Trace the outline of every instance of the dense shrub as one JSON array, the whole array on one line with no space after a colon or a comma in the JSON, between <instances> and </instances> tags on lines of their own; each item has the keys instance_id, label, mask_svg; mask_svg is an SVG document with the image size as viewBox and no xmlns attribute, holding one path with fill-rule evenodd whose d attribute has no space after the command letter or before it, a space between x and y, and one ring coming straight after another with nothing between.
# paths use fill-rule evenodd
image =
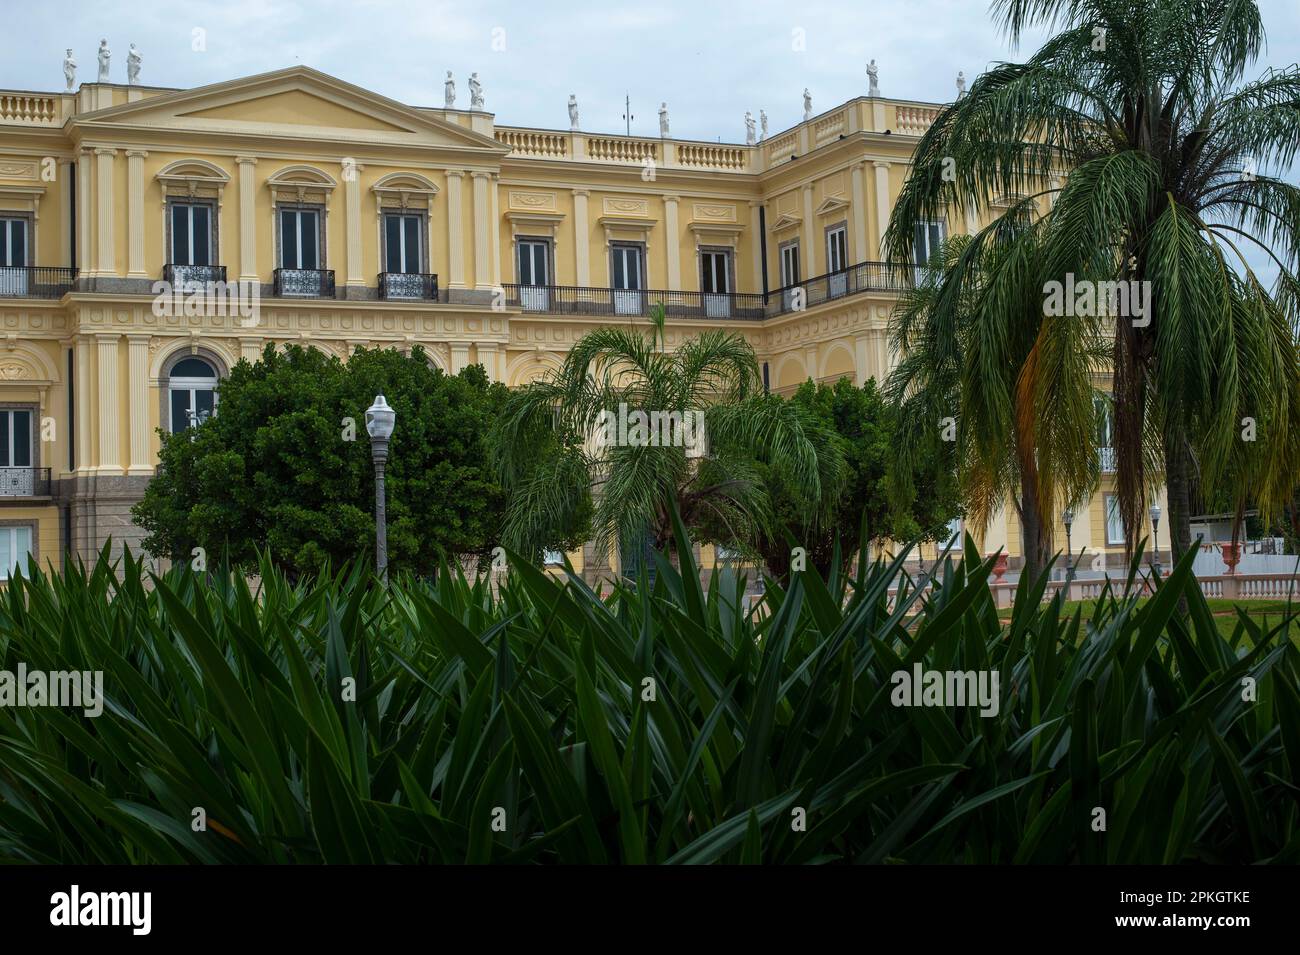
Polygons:
<instances>
[{"instance_id":1,"label":"dense shrub","mask_svg":"<svg viewBox=\"0 0 1300 955\"><path fill-rule=\"evenodd\" d=\"M555 580L528 563L516 563L499 591L443 569L431 583L398 576L386 592L360 567L290 584L267 559L255 594L241 576L179 569L149 583L129 555L116 576L108 564L13 581L0 604L0 669L104 670L107 705L97 720L63 709L0 707L0 858L33 862L1074 862L1297 861L1300 724L1294 618L1265 631L1243 615L1230 638L1219 635L1185 559L1150 601L1108 592L1087 620L1040 601L1046 581L1023 581L1011 622L999 623L986 580L992 565L971 551L923 592L910 589L899 565L834 562L827 579L810 570L768 590L762 613L740 607L741 587L703 591L680 536L681 571L660 556L653 588L629 582L600 597L579 579ZM892 675L923 669L999 672L998 714L981 718L973 708L894 707ZM192 831L196 808L206 813L206 831ZM1190 606L1185 621L1173 612L1181 594Z\"/></svg>"}]
</instances>

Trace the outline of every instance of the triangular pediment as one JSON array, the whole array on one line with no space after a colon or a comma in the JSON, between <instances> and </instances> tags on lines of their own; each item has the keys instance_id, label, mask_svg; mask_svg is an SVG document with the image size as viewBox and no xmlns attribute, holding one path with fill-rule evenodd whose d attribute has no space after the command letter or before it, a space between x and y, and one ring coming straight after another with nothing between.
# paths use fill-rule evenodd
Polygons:
<instances>
[{"instance_id":1,"label":"triangular pediment","mask_svg":"<svg viewBox=\"0 0 1300 955\"><path fill-rule=\"evenodd\" d=\"M285 91L211 107L179 113L179 117L248 123L269 123L277 125L307 126L392 132L409 132L409 129L357 109L300 89L291 89Z\"/></svg>"},{"instance_id":2,"label":"triangular pediment","mask_svg":"<svg viewBox=\"0 0 1300 955\"><path fill-rule=\"evenodd\" d=\"M161 131L240 136L261 136L480 150L504 154L507 149L491 139L424 110L413 108L307 67L299 66L195 89L168 93L130 104L82 114L73 121L80 127L143 127Z\"/></svg>"}]
</instances>

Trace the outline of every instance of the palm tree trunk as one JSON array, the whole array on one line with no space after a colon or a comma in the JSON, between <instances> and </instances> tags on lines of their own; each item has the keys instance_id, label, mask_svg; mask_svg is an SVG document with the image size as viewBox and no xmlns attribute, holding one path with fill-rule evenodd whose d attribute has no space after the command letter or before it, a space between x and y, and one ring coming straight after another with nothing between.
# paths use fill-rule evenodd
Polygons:
<instances>
[{"instance_id":1,"label":"palm tree trunk","mask_svg":"<svg viewBox=\"0 0 1300 955\"><path fill-rule=\"evenodd\" d=\"M1171 568L1191 546L1190 519L1191 515L1190 482L1191 461L1186 442L1180 430L1167 428L1164 447L1165 467L1165 479L1169 512L1168 523L1171 545Z\"/></svg>"},{"instance_id":2,"label":"palm tree trunk","mask_svg":"<svg viewBox=\"0 0 1300 955\"><path fill-rule=\"evenodd\" d=\"M1021 477L1020 509L1021 513L1023 565L1021 577L1033 580L1040 574L1050 556L1051 536L1050 528L1045 526L1040 514L1036 476L1022 468Z\"/></svg>"}]
</instances>

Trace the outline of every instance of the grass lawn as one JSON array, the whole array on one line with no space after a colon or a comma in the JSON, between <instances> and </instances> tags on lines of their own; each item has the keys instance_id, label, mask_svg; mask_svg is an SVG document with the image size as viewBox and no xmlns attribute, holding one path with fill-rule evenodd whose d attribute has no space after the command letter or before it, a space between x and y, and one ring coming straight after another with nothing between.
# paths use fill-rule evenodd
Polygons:
<instances>
[{"instance_id":1,"label":"grass lawn","mask_svg":"<svg viewBox=\"0 0 1300 955\"><path fill-rule=\"evenodd\" d=\"M1250 600L1237 602L1220 598L1208 598L1207 602L1214 617L1217 629L1224 636L1230 638L1238 622L1237 607L1246 612L1254 621L1262 626L1266 623L1276 625L1288 611L1288 602L1284 600ZM1081 608L1085 619L1093 615L1096 610L1097 600L1066 601L1062 609L1062 616L1068 618ZM1013 608L1003 608L998 611L1000 619L1010 620ZM1290 603L1291 614L1300 613L1300 600ZM1139 605L1144 604L1150 597L1139 598Z\"/></svg>"}]
</instances>

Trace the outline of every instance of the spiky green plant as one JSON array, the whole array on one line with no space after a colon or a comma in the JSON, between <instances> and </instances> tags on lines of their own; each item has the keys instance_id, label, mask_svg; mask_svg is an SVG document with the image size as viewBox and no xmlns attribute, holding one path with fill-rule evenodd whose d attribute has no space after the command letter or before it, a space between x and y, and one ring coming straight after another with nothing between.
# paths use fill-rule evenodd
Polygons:
<instances>
[{"instance_id":1,"label":"spiky green plant","mask_svg":"<svg viewBox=\"0 0 1300 955\"><path fill-rule=\"evenodd\" d=\"M1295 780L1300 762L1300 712L1293 614L1265 631L1243 614L1230 638L1220 637L1184 559L1151 600L1109 591L1088 618L1041 601L1047 577L1022 582L1012 620L1000 624L987 582L992 563L968 548L926 591L911 590L900 564L835 561L827 578L796 572L788 589L769 588L764 613L746 612L741 589L702 588L679 522L680 571L660 554L655 582L618 583L603 599L574 575L559 581L520 561L498 591L445 568L433 582L399 579L386 591L359 567L291 585L265 560L257 590L226 572L200 578L184 568L151 580L135 560L13 580L0 603L0 669L103 670L107 703L98 719L54 708L0 708L0 860L40 863L587 862L1293 862L1300 858ZM970 708L894 707L891 675L919 663L928 670L995 670L1001 675L998 714L983 718ZM1191 606L1185 621L1171 612L1182 594ZM1093 831L1098 807L1106 812L1106 830Z\"/></svg>"}]
</instances>

